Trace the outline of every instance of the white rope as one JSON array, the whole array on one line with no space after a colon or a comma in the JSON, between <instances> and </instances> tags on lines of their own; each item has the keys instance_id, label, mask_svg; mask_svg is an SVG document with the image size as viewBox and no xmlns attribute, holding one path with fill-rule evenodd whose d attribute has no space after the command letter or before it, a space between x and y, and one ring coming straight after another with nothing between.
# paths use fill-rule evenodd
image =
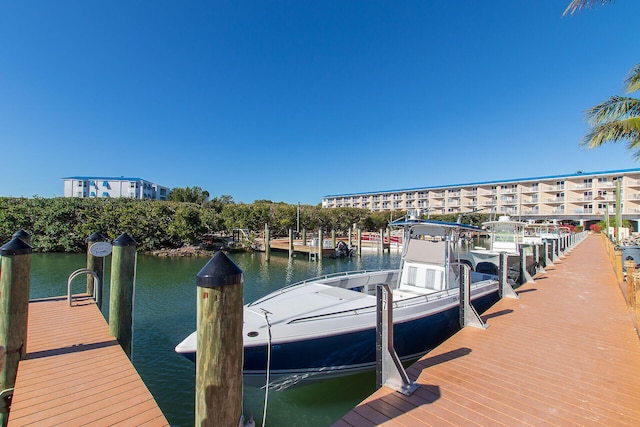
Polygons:
<instances>
[{"instance_id":1,"label":"white rope","mask_svg":"<svg viewBox=\"0 0 640 427\"><path fill-rule=\"evenodd\" d=\"M263 414L262 427L265 427L266 423L266 418L268 403L268 396L270 377L271 350L271 342L272 338L271 331L271 326L269 322L268 315L269 313L263 309L263 311L268 328L268 340L267 355L266 378L265 393Z\"/></svg>"}]
</instances>

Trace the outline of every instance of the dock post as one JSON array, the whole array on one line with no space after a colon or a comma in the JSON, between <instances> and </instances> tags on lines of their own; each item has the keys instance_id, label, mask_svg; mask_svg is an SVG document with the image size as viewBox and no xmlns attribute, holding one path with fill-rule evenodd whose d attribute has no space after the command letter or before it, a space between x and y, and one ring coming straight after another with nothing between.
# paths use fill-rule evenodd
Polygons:
<instances>
[{"instance_id":1,"label":"dock post","mask_svg":"<svg viewBox=\"0 0 640 427\"><path fill-rule=\"evenodd\" d=\"M505 297L509 298L518 299L520 298L518 294L514 291L508 280L508 254L505 252L501 252L499 258L499 298L501 299Z\"/></svg>"},{"instance_id":2,"label":"dock post","mask_svg":"<svg viewBox=\"0 0 640 427\"><path fill-rule=\"evenodd\" d=\"M524 245L520 245L519 250L520 258L519 262L520 266L520 284L535 283L535 281L529 273L527 269L526 256L526 249Z\"/></svg>"},{"instance_id":3,"label":"dock post","mask_svg":"<svg viewBox=\"0 0 640 427\"><path fill-rule=\"evenodd\" d=\"M97 242L103 242L107 240L105 236L98 232L94 232L86 239L87 245L87 269L94 271L98 277L100 285L96 292L96 301L100 301L99 308L101 308L102 294L102 289L104 282L104 257L96 257L89 250L92 245ZM93 296L94 290L94 279L91 275L87 275L86 282L86 293Z\"/></svg>"},{"instance_id":4,"label":"dock post","mask_svg":"<svg viewBox=\"0 0 640 427\"><path fill-rule=\"evenodd\" d=\"M242 335L243 319L243 272L221 251L218 251L196 276L197 294L197 326L195 426L237 426L242 416L242 389L243 339Z\"/></svg>"},{"instance_id":5,"label":"dock post","mask_svg":"<svg viewBox=\"0 0 640 427\"><path fill-rule=\"evenodd\" d=\"M0 290L0 426L7 426L9 410L19 362L26 354L28 312L30 285L30 272L32 247L19 237L15 237L0 248L1 261Z\"/></svg>"},{"instance_id":6,"label":"dock post","mask_svg":"<svg viewBox=\"0 0 640 427\"><path fill-rule=\"evenodd\" d=\"M334 248L335 249L337 245L336 234L336 230L334 229L331 230L332 244L332 248Z\"/></svg>"},{"instance_id":7,"label":"dock post","mask_svg":"<svg viewBox=\"0 0 640 427\"><path fill-rule=\"evenodd\" d=\"M363 229L359 228L357 230L357 252L358 256L361 256L362 254L362 230Z\"/></svg>"},{"instance_id":8,"label":"dock post","mask_svg":"<svg viewBox=\"0 0 640 427\"><path fill-rule=\"evenodd\" d=\"M540 245L538 244L534 244L533 247L533 255L534 261L536 268L536 274L539 273L546 273L546 271L543 266L545 260L541 261L540 252Z\"/></svg>"},{"instance_id":9,"label":"dock post","mask_svg":"<svg viewBox=\"0 0 640 427\"><path fill-rule=\"evenodd\" d=\"M266 225L265 223L265 261L269 261L270 259L270 230L267 223Z\"/></svg>"},{"instance_id":10,"label":"dock post","mask_svg":"<svg viewBox=\"0 0 640 427\"><path fill-rule=\"evenodd\" d=\"M305 246L307 245L307 237L306 228L303 228L302 231L302 245Z\"/></svg>"},{"instance_id":11,"label":"dock post","mask_svg":"<svg viewBox=\"0 0 640 427\"><path fill-rule=\"evenodd\" d=\"M624 265L626 270L626 276L628 296L628 301L629 307L633 310L635 306L634 296L634 288L633 279L636 265L633 260L627 260L629 261L624 261Z\"/></svg>"},{"instance_id":12,"label":"dock post","mask_svg":"<svg viewBox=\"0 0 640 427\"><path fill-rule=\"evenodd\" d=\"M550 257L549 248L549 243L546 239L543 244L544 246L544 258L543 262L545 268L554 266L554 264L552 260L553 256L552 252Z\"/></svg>"},{"instance_id":13,"label":"dock post","mask_svg":"<svg viewBox=\"0 0 640 427\"><path fill-rule=\"evenodd\" d=\"M289 228L289 247L288 249L290 258L293 257L294 251L294 242L293 229Z\"/></svg>"},{"instance_id":14,"label":"dock post","mask_svg":"<svg viewBox=\"0 0 640 427\"><path fill-rule=\"evenodd\" d=\"M380 242L379 249L381 254L384 253L384 232L382 228L379 229Z\"/></svg>"},{"instance_id":15,"label":"dock post","mask_svg":"<svg viewBox=\"0 0 640 427\"><path fill-rule=\"evenodd\" d=\"M393 346L393 304L392 293L388 285L379 283L376 287L376 321L376 363L377 367L376 372L376 379L377 389L386 386L407 396L411 395L420 385L410 380Z\"/></svg>"},{"instance_id":16,"label":"dock post","mask_svg":"<svg viewBox=\"0 0 640 427\"><path fill-rule=\"evenodd\" d=\"M466 326L472 326L483 329L489 328L488 326L480 317L470 302L470 285L471 281L470 276L470 267L465 264L460 264L460 300L459 319L460 327L463 328Z\"/></svg>"},{"instance_id":17,"label":"dock post","mask_svg":"<svg viewBox=\"0 0 640 427\"><path fill-rule=\"evenodd\" d=\"M16 237L21 239L26 243L30 245L31 245L31 235L24 230L20 229L12 235L12 238L16 238Z\"/></svg>"},{"instance_id":18,"label":"dock post","mask_svg":"<svg viewBox=\"0 0 640 427\"><path fill-rule=\"evenodd\" d=\"M638 295L640 288L640 273L638 270L634 270L632 281L632 287L633 287L632 291L634 295L634 300L635 304L634 309L636 317L636 320L640 320L640 298Z\"/></svg>"},{"instance_id":19,"label":"dock post","mask_svg":"<svg viewBox=\"0 0 640 427\"><path fill-rule=\"evenodd\" d=\"M352 232L354 228L355 230L355 226L351 226L350 224L348 232L348 247L351 248L352 248Z\"/></svg>"},{"instance_id":20,"label":"dock post","mask_svg":"<svg viewBox=\"0 0 640 427\"><path fill-rule=\"evenodd\" d=\"M391 253L391 228L387 228L386 231L388 243L388 247L387 252L390 253Z\"/></svg>"},{"instance_id":21,"label":"dock post","mask_svg":"<svg viewBox=\"0 0 640 427\"><path fill-rule=\"evenodd\" d=\"M318 236L318 258L317 256L318 261L321 261L323 257L323 248L324 244L323 237L323 231L322 227L319 227Z\"/></svg>"},{"instance_id":22,"label":"dock post","mask_svg":"<svg viewBox=\"0 0 640 427\"><path fill-rule=\"evenodd\" d=\"M110 298L109 309L109 332L111 336L115 337L127 356L131 359L132 349L133 303L136 263L136 241L126 233L122 233L118 238L113 241L113 247L111 269Z\"/></svg>"}]
</instances>

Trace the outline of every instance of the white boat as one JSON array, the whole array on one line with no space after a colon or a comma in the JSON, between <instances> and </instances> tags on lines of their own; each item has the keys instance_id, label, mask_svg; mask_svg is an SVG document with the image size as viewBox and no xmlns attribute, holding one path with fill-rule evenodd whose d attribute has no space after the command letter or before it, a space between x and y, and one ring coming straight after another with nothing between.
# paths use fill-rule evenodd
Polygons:
<instances>
[{"instance_id":1,"label":"white boat","mask_svg":"<svg viewBox=\"0 0 640 427\"><path fill-rule=\"evenodd\" d=\"M264 387L268 375L270 388L284 388L303 383L352 374L375 369L376 363L376 285L386 284L392 289L395 350L401 360L411 360L421 356L459 329L459 283L460 261L457 249L462 238L481 229L476 227L453 223L408 220L393 223L406 229L400 268L392 270L360 271L329 275L289 285L244 306L244 379L246 385ZM471 272L471 301L478 312L482 312L498 299L498 282L496 276ZM195 331L176 347L176 351L195 361L197 344Z\"/></svg>"},{"instance_id":2,"label":"white boat","mask_svg":"<svg viewBox=\"0 0 640 427\"><path fill-rule=\"evenodd\" d=\"M499 267L499 258L502 253L507 253L510 257L509 269L511 270L509 276L515 279L519 273L519 263L515 258L520 256L520 247L524 242L524 230L527 223L511 220L510 216L502 216L495 220L482 223L489 236L489 242L488 247L476 247L461 256L467 260L475 271L493 274L497 274Z\"/></svg>"}]
</instances>

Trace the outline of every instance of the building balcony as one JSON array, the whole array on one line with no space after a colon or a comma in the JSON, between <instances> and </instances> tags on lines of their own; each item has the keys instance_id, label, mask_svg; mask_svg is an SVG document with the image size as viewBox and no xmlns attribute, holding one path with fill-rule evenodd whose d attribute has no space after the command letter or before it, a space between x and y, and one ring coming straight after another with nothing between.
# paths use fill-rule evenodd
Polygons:
<instances>
[{"instance_id":1,"label":"building balcony","mask_svg":"<svg viewBox=\"0 0 640 427\"><path fill-rule=\"evenodd\" d=\"M593 209L585 208L577 208L570 211L574 214L593 214L594 212L594 210Z\"/></svg>"},{"instance_id":2,"label":"building balcony","mask_svg":"<svg viewBox=\"0 0 640 427\"><path fill-rule=\"evenodd\" d=\"M539 187L537 186L530 187L526 186L522 186L521 189L521 193L537 193L539 189Z\"/></svg>"}]
</instances>

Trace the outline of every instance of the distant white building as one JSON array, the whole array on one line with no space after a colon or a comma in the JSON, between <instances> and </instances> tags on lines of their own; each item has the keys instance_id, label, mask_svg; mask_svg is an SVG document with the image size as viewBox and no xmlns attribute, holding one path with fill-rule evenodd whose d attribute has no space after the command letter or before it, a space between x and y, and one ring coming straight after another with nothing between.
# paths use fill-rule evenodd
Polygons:
<instances>
[{"instance_id":1,"label":"distant white building","mask_svg":"<svg viewBox=\"0 0 640 427\"><path fill-rule=\"evenodd\" d=\"M123 197L128 198L162 200L167 200L170 190L168 187L161 186L152 182L136 177L103 177L81 176L75 176L73 177L60 178L64 181L64 197L95 198L119 198Z\"/></svg>"},{"instance_id":2,"label":"distant white building","mask_svg":"<svg viewBox=\"0 0 640 427\"><path fill-rule=\"evenodd\" d=\"M350 193L324 196L322 200L322 208L354 207L367 209L375 212L399 210L416 210L437 215L450 214L458 215L479 211L486 213L494 212L500 215L509 215L524 220L573 220L588 224L602 220L606 212L610 215L616 215L616 186L620 184L620 210L622 219L636 221L640 230L640 168L594 172L579 172L571 174L482 182L359 193Z\"/></svg>"}]
</instances>

